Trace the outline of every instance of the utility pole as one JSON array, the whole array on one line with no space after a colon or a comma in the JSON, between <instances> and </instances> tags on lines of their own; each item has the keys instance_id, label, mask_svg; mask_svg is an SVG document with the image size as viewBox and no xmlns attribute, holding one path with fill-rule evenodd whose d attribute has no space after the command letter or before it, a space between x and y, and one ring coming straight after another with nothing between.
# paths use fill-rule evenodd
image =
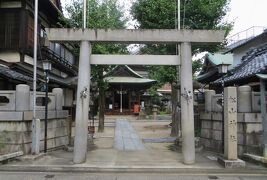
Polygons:
<instances>
[{"instance_id":1,"label":"utility pole","mask_svg":"<svg viewBox=\"0 0 267 180\"><path fill-rule=\"evenodd\" d=\"M37 70L37 44L38 36L37 38L38 30L38 0L35 0L35 4L34 21L34 47L33 52L34 56L33 67L33 110L32 129L32 154L39 154L40 132L40 120L36 118L36 84L37 74L36 76Z\"/></svg>"},{"instance_id":2,"label":"utility pole","mask_svg":"<svg viewBox=\"0 0 267 180\"><path fill-rule=\"evenodd\" d=\"M180 0L178 0L177 5L177 10L178 16L177 14L178 19L176 20L178 20L177 25L178 23L178 30L180 30L181 29L180 24L181 26L180 19L181 19L180 14Z\"/></svg>"},{"instance_id":3,"label":"utility pole","mask_svg":"<svg viewBox=\"0 0 267 180\"><path fill-rule=\"evenodd\" d=\"M180 9L180 0L177 0L177 27L175 27L179 30L181 29L181 25L180 20L181 20L180 11L181 7ZM178 137L181 137L181 117L176 117L178 126ZM177 114L177 109L178 107L177 106L179 104L181 91L177 90L177 100L178 104L176 105L176 111L177 116L180 116L179 110ZM178 65L177 68L177 85L181 82L180 75L180 65ZM179 55L181 59L181 47L179 43L178 45L177 43L176 48L177 55Z\"/></svg>"},{"instance_id":4,"label":"utility pole","mask_svg":"<svg viewBox=\"0 0 267 180\"><path fill-rule=\"evenodd\" d=\"M88 0L84 0L83 3L83 29L87 28L86 27L86 8L87 4L86 1Z\"/></svg>"}]
</instances>

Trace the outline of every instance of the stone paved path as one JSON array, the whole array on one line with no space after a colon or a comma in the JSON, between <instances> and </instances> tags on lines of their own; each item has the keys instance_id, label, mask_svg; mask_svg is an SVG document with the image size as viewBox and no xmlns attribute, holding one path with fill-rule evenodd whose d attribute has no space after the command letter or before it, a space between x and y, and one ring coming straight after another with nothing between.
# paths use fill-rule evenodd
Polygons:
<instances>
[{"instance_id":1,"label":"stone paved path","mask_svg":"<svg viewBox=\"0 0 267 180\"><path fill-rule=\"evenodd\" d=\"M141 150L145 149L144 146L136 132L131 125L127 120L119 119L121 120L116 120L115 136L114 141L114 145L115 149L122 150Z\"/></svg>"}]
</instances>

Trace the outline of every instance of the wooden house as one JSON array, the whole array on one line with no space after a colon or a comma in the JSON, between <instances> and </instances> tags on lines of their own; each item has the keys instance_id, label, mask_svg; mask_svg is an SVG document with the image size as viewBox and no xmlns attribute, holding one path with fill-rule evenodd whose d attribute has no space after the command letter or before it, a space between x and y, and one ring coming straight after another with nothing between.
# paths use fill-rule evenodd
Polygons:
<instances>
[{"instance_id":1,"label":"wooden house","mask_svg":"<svg viewBox=\"0 0 267 180\"><path fill-rule=\"evenodd\" d=\"M29 84L32 88L33 66L33 55L34 33L34 0L0 0L0 79L0 89L5 90L13 90L17 84L22 84L20 83ZM38 47L37 86L37 90L42 90L44 83L44 73L42 67L42 60L48 60L52 62L52 70L49 76L49 91L51 88L58 87L63 88L64 92L64 106L72 106L75 92L75 84L73 84L73 80L77 75L77 60L72 52L73 48L70 44L51 43L45 43L45 39L46 35L45 28L50 27L59 27L58 23L62 14L62 10L60 0L39 0L38 37Z\"/></svg>"}]
</instances>

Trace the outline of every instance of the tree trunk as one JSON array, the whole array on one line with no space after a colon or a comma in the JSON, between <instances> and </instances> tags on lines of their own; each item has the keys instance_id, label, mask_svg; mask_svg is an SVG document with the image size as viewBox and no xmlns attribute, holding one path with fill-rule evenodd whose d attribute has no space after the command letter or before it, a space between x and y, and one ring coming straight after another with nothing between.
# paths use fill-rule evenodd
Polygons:
<instances>
[{"instance_id":1,"label":"tree trunk","mask_svg":"<svg viewBox=\"0 0 267 180\"><path fill-rule=\"evenodd\" d=\"M104 130L104 119L105 103L105 92L104 88L100 86L99 89L99 119L98 132L103 132Z\"/></svg>"},{"instance_id":2,"label":"tree trunk","mask_svg":"<svg viewBox=\"0 0 267 180\"><path fill-rule=\"evenodd\" d=\"M176 109L178 108L177 104L178 106L178 92L177 87L174 87L176 86L172 84L171 88L172 88L171 100L172 102L172 121L171 136L174 137L178 137L179 135L179 126L180 114L180 110Z\"/></svg>"}]
</instances>

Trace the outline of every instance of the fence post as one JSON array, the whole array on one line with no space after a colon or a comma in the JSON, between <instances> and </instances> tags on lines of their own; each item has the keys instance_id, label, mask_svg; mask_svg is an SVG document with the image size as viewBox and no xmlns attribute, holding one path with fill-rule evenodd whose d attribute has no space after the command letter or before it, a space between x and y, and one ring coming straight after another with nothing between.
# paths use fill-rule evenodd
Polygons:
<instances>
[{"instance_id":1,"label":"fence post","mask_svg":"<svg viewBox=\"0 0 267 180\"><path fill-rule=\"evenodd\" d=\"M56 106L56 108L54 109L58 110L62 110L63 102L63 89L61 88L55 88L51 91L55 94Z\"/></svg>"},{"instance_id":2,"label":"fence post","mask_svg":"<svg viewBox=\"0 0 267 180\"><path fill-rule=\"evenodd\" d=\"M15 107L16 111L29 111L30 109L30 87L28 85L22 84L18 84L20 85L16 85L15 102Z\"/></svg>"}]
</instances>

